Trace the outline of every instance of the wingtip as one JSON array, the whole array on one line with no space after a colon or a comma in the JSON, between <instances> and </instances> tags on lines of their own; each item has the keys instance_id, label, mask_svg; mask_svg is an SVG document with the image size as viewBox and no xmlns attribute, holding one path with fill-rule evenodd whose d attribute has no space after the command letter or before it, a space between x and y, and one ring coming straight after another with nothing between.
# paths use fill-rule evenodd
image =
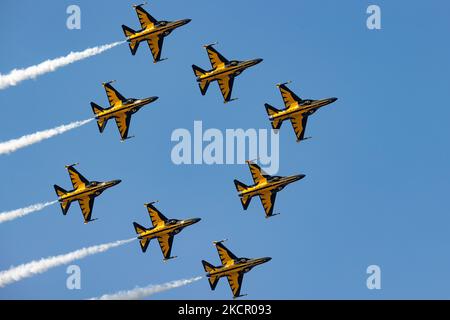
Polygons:
<instances>
[{"instance_id":1,"label":"wingtip","mask_svg":"<svg viewBox=\"0 0 450 320\"><path fill-rule=\"evenodd\" d=\"M143 6L148 4L147 0L146 2L145 2L141 4L133 4L132 7L135 8Z\"/></svg>"},{"instance_id":2,"label":"wingtip","mask_svg":"<svg viewBox=\"0 0 450 320\"><path fill-rule=\"evenodd\" d=\"M208 44L203 45L204 48L207 48L208 47L217 45L219 43L217 40L216 42Z\"/></svg>"},{"instance_id":3,"label":"wingtip","mask_svg":"<svg viewBox=\"0 0 450 320\"><path fill-rule=\"evenodd\" d=\"M66 165L65 164L65 168L73 167L79 165L79 163L72 163L74 164Z\"/></svg>"},{"instance_id":4,"label":"wingtip","mask_svg":"<svg viewBox=\"0 0 450 320\"><path fill-rule=\"evenodd\" d=\"M144 206L147 207L154 204L159 202L159 200L156 200L151 202L145 203L144 202Z\"/></svg>"},{"instance_id":5,"label":"wingtip","mask_svg":"<svg viewBox=\"0 0 450 320\"><path fill-rule=\"evenodd\" d=\"M218 241L213 241L213 245L215 245L228 241L228 238L223 239Z\"/></svg>"},{"instance_id":6,"label":"wingtip","mask_svg":"<svg viewBox=\"0 0 450 320\"><path fill-rule=\"evenodd\" d=\"M103 82L102 81L102 86L104 86L108 84L110 84L116 82L116 80L109 80L111 81Z\"/></svg>"},{"instance_id":7,"label":"wingtip","mask_svg":"<svg viewBox=\"0 0 450 320\"><path fill-rule=\"evenodd\" d=\"M281 83L276 84L277 87L281 87L280 86L289 84L293 81L291 80L289 80L289 81Z\"/></svg>"}]
</instances>

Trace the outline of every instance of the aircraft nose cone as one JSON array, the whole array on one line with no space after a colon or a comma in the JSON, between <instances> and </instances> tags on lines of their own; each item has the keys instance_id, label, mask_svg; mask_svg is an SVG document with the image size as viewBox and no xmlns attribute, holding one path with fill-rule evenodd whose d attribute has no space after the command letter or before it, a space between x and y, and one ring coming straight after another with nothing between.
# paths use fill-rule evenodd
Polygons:
<instances>
[{"instance_id":1,"label":"aircraft nose cone","mask_svg":"<svg viewBox=\"0 0 450 320\"><path fill-rule=\"evenodd\" d=\"M265 257L264 259L263 257L264 263L271 261L269 260L273 260L272 259L271 257Z\"/></svg>"},{"instance_id":2,"label":"aircraft nose cone","mask_svg":"<svg viewBox=\"0 0 450 320\"><path fill-rule=\"evenodd\" d=\"M191 219L193 223L197 223L197 222L201 221L201 218L193 218L195 219Z\"/></svg>"},{"instance_id":3,"label":"aircraft nose cone","mask_svg":"<svg viewBox=\"0 0 450 320\"><path fill-rule=\"evenodd\" d=\"M338 100L338 98L334 97L329 99L330 103L332 103Z\"/></svg>"},{"instance_id":4,"label":"aircraft nose cone","mask_svg":"<svg viewBox=\"0 0 450 320\"><path fill-rule=\"evenodd\" d=\"M184 24L186 24L192 21L191 19L185 19L183 20Z\"/></svg>"},{"instance_id":5,"label":"aircraft nose cone","mask_svg":"<svg viewBox=\"0 0 450 320\"><path fill-rule=\"evenodd\" d=\"M255 64L258 64L262 62L263 60L264 59L259 58L254 60Z\"/></svg>"},{"instance_id":6,"label":"aircraft nose cone","mask_svg":"<svg viewBox=\"0 0 450 320\"><path fill-rule=\"evenodd\" d=\"M114 180L113 183L113 185L117 185L117 184L121 183L121 180L117 179L119 180Z\"/></svg>"},{"instance_id":7,"label":"aircraft nose cone","mask_svg":"<svg viewBox=\"0 0 450 320\"><path fill-rule=\"evenodd\" d=\"M148 98L147 100L151 102L153 102L159 99L159 97L155 96Z\"/></svg>"}]
</instances>

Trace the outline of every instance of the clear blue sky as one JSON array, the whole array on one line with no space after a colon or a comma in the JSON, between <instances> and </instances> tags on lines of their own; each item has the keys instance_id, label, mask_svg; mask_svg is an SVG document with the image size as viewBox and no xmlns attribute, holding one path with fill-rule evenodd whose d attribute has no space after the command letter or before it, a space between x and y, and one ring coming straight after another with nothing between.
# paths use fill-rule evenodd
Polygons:
<instances>
[{"instance_id":1,"label":"clear blue sky","mask_svg":"<svg viewBox=\"0 0 450 320\"><path fill-rule=\"evenodd\" d=\"M0 92L1 117L0 141L91 117L90 100L104 106L108 103L100 82L114 79L123 96L139 98L156 95L161 99L133 116L130 132L137 137L122 144L112 122L101 136L95 123L0 158L0 212L56 198L52 185L71 186L64 165L80 161L79 169L87 178L99 180L122 179L122 183L96 199L93 216L101 220L84 226L78 206L74 204L65 218L57 205L30 216L0 225L0 270L46 256L64 253L86 246L133 237L133 220L149 227L150 223L143 203L158 199L162 213L175 218L202 217L202 222L183 231L174 241L173 253L180 257L165 264L155 241L143 255L137 242L76 262L82 268L82 290L66 290L66 267L61 267L0 289L0 298L44 298L77 299L204 274L200 261L204 259L218 265L219 259L211 241L229 237L228 246L240 257L272 256L273 260L246 275L242 291L254 299L355 298L449 298L450 189L449 118L449 1L234 1L152 1L145 7L157 18L166 20L191 18L193 22L173 32L166 40L162 56L170 59L155 65L145 44L133 58L126 45ZM282 100L274 84L293 79L291 87L299 96L316 99L336 96L340 100L310 118L306 134L314 138L298 144L288 122L282 127L280 139L281 174L306 173L306 179L289 186L277 196L276 211L283 214L267 221L256 198L244 213L235 191L233 178L250 184L251 178L246 165L198 166L176 166L170 161L171 133L176 128L192 129L194 120L202 120L205 128L270 128L263 104L267 102L280 107ZM123 39L121 23L137 29L138 21L130 2L76 1L2 1L0 17L0 74L75 51ZM233 96L240 99L225 106L215 83L205 97L201 96L190 65L209 66L202 44L219 41L217 48L229 59L264 58L264 62L243 74L235 82ZM156 299L229 299L232 293L224 279L212 293L206 279L188 286L152 296ZM382 7L382 31L371 31L366 28L366 7L374 2ZM382 290L367 290L365 269L373 263L382 268ZM71 4L81 5L82 30L67 30L65 9Z\"/></svg>"}]
</instances>

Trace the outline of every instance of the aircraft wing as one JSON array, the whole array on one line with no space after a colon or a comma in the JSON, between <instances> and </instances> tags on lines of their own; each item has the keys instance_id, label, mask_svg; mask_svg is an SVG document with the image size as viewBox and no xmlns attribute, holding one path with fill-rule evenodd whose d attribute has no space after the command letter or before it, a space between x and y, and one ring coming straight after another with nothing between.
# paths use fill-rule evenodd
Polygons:
<instances>
[{"instance_id":1,"label":"aircraft wing","mask_svg":"<svg viewBox=\"0 0 450 320\"><path fill-rule=\"evenodd\" d=\"M89 182L86 178L79 173L73 166L69 166L67 167L69 174L70 178L74 189L84 188Z\"/></svg>"},{"instance_id":2,"label":"aircraft wing","mask_svg":"<svg viewBox=\"0 0 450 320\"><path fill-rule=\"evenodd\" d=\"M154 208L153 204L147 204L147 207L150 218L152 222L152 225L155 227L159 225L163 225L168 219L155 207Z\"/></svg>"},{"instance_id":3,"label":"aircraft wing","mask_svg":"<svg viewBox=\"0 0 450 320\"><path fill-rule=\"evenodd\" d=\"M234 77L232 76L228 76L218 79L218 84L224 99L226 102L230 101L233 85L234 81Z\"/></svg>"},{"instance_id":4,"label":"aircraft wing","mask_svg":"<svg viewBox=\"0 0 450 320\"><path fill-rule=\"evenodd\" d=\"M265 211L266 215L266 217L268 217L272 216L273 212L274 205L276 197L276 192L267 191L265 192L264 192L259 195L260 199Z\"/></svg>"},{"instance_id":5,"label":"aircraft wing","mask_svg":"<svg viewBox=\"0 0 450 320\"><path fill-rule=\"evenodd\" d=\"M297 141L300 141L304 139L305 130L307 122L308 117L299 113L298 112L295 116L290 119L297 138Z\"/></svg>"},{"instance_id":6,"label":"aircraft wing","mask_svg":"<svg viewBox=\"0 0 450 320\"><path fill-rule=\"evenodd\" d=\"M137 15L142 28L143 29L145 29L153 27L158 21L153 17L144 9L143 10L142 5L139 5L135 7L136 13Z\"/></svg>"},{"instance_id":7,"label":"aircraft wing","mask_svg":"<svg viewBox=\"0 0 450 320\"><path fill-rule=\"evenodd\" d=\"M240 296L240 292L244 274L240 272L235 272L227 276L228 281L234 297L236 297Z\"/></svg>"},{"instance_id":8,"label":"aircraft wing","mask_svg":"<svg viewBox=\"0 0 450 320\"><path fill-rule=\"evenodd\" d=\"M126 100L110 83L105 83L104 86L109 102L110 106L113 107L117 105L119 105Z\"/></svg>"},{"instance_id":9,"label":"aircraft wing","mask_svg":"<svg viewBox=\"0 0 450 320\"><path fill-rule=\"evenodd\" d=\"M229 63L229 61L224 57L216 50L214 49L212 45L210 45L205 47L207 51L208 56L213 69L221 68L225 66L225 64Z\"/></svg>"},{"instance_id":10,"label":"aircraft wing","mask_svg":"<svg viewBox=\"0 0 450 320\"><path fill-rule=\"evenodd\" d=\"M267 180L265 176L266 174L257 164L252 162L248 162L249 168L251 172L252 176L253 179L255 184L258 184L266 182Z\"/></svg>"},{"instance_id":11,"label":"aircraft wing","mask_svg":"<svg viewBox=\"0 0 450 320\"><path fill-rule=\"evenodd\" d=\"M221 261L222 263L222 265L227 265L234 260L237 260L237 257L228 249L220 242L219 242L215 244Z\"/></svg>"},{"instance_id":12,"label":"aircraft wing","mask_svg":"<svg viewBox=\"0 0 450 320\"><path fill-rule=\"evenodd\" d=\"M158 241L162 252L165 259L169 259L171 256L172 243L173 243L174 236L169 235L165 235L161 237L158 237Z\"/></svg>"},{"instance_id":13,"label":"aircraft wing","mask_svg":"<svg viewBox=\"0 0 450 320\"><path fill-rule=\"evenodd\" d=\"M152 36L147 42L153 56L154 60L155 63L159 61L160 61L161 54L163 43L164 38L162 35L158 35L156 36Z\"/></svg>"},{"instance_id":14,"label":"aircraft wing","mask_svg":"<svg viewBox=\"0 0 450 320\"><path fill-rule=\"evenodd\" d=\"M128 132L130 124L132 114L127 112L125 113L121 113L116 116L115 115L115 120L122 139L123 140L127 139L128 135Z\"/></svg>"},{"instance_id":15,"label":"aircraft wing","mask_svg":"<svg viewBox=\"0 0 450 320\"><path fill-rule=\"evenodd\" d=\"M279 85L280 92L281 94L286 108L289 108L291 105L302 101L302 99L300 98L288 88L285 84L280 84L282 85Z\"/></svg>"},{"instance_id":16,"label":"aircraft wing","mask_svg":"<svg viewBox=\"0 0 450 320\"><path fill-rule=\"evenodd\" d=\"M94 202L94 197L92 196L88 196L79 200L78 200L83 216L85 223L89 222L91 220L91 216Z\"/></svg>"}]
</instances>

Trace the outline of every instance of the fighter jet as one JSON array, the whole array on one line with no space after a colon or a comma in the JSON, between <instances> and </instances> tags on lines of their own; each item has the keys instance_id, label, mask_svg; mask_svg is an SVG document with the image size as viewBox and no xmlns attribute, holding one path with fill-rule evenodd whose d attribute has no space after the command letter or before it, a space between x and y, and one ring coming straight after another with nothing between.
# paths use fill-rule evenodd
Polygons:
<instances>
[{"instance_id":1,"label":"fighter jet","mask_svg":"<svg viewBox=\"0 0 450 320\"><path fill-rule=\"evenodd\" d=\"M138 111L144 106L158 99L156 96L142 99L137 99L131 98L127 99L122 96L117 90L112 87L111 83L116 80L114 80L102 84L105 89L109 101L110 107L105 109L93 102L91 102L91 106L96 118L99 130L102 133L109 119L114 118L116 122L122 141L129 139L128 134L129 127L132 115Z\"/></svg>"},{"instance_id":2,"label":"fighter jet","mask_svg":"<svg viewBox=\"0 0 450 320\"><path fill-rule=\"evenodd\" d=\"M57 194L59 202L61 206L63 214L66 215L71 203L74 201L78 201L82 212L85 224L98 219L91 219L91 216L95 197L99 196L103 191L120 183L122 180L114 180L106 182L89 181L84 177L73 167L78 164L74 164L66 166L73 186L73 190L67 191L57 185L53 185Z\"/></svg>"},{"instance_id":3,"label":"fighter jet","mask_svg":"<svg viewBox=\"0 0 450 320\"><path fill-rule=\"evenodd\" d=\"M277 192L281 191L284 187L293 182L303 179L306 175L302 174L284 177L280 176L271 176L266 173L255 163L251 161L247 161L254 181L254 185L248 186L237 180L234 181L239 196L244 209L246 211L253 196L259 196L265 211L266 218L277 215L278 214L273 214L273 210Z\"/></svg>"},{"instance_id":4,"label":"fighter jet","mask_svg":"<svg viewBox=\"0 0 450 320\"><path fill-rule=\"evenodd\" d=\"M136 55L135 54L141 41L147 41L148 44L154 59L154 63L161 61L166 59L161 59L161 52L162 50L164 37L168 36L173 30L190 22L192 19L187 19L175 21L158 21L142 8L142 6L148 3L144 3L139 5L133 5L136 11L142 30L136 31L124 25L122 27L128 42L132 55Z\"/></svg>"},{"instance_id":5,"label":"fighter jet","mask_svg":"<svg viewBox=\"0 0 450 320\"><path fill-rule=\"evenodd\" d=\"M233 294L233 298L245 296L240 294L244 274L250 271L254 267L272 260L270 257L252 259L246 258L238 258L228 249L223 244L224 240L213 242L218 252L222 265L217 267L216 267L204 260L202 260L203 267L207 273L208 280L212 290L214 291L220 278L226 276Z\"/></svg>"},{"instance_id":6,"label":"fighter jet","mask_svg":"<svg viewBox=\"0 0 450 320\"><path fill-rule=\"evenodd\" d=\"M285 85L291 82L286 82L288 83L276 84L279 88L285 105L285 109L279 110L266 103L265 106L273 129L279 129L281 126L283 121L289 119L291 122L297 138L297 142L308 139L310 137L304 137L308 117L314 113L320 108L336 101L338 98L330 98L319 100L301 99Z\"/></svg>"},{"instance_id":7,"label":"fighter jet","mask_svg":"<svg viewBox=\"0 0 450 320\"><path fill-rule=\"evenodd\" d=\"M192 65L193 70L199 84L200 90L202 95L205 95L210 83L213 81L217 81L224 99L224 103L235 100L236 99L231 99L231 95L233 86L234 78L242 73L246 69L255 65L263 61L263 59L257 59L242 61L235 60L229 61L221 55L218 51L213 48L214 44L204 45L208 54L212 66L212 70L206 71L195 65Z\"/></svg>"},{"instance_id":8,"label":"fighter jet","mask_svg":"<svg viewBox=\"0 0 450 320\"><path fill-rule=\"evenodd\" d=\"M157 239L159 243L165 261L177 257L175 256L171 256L171 252L174 236L181 232L183 229L200 221L200 218L187 219L183 220L171 219L166 218L158 209L153 206L155 202L144 204L147 208L153 227L148 229L135 222L133 224L136 232L140 241L140 245L143 252L146 252L148 246L151 239Z\"/></svg>"}]
</instances>

